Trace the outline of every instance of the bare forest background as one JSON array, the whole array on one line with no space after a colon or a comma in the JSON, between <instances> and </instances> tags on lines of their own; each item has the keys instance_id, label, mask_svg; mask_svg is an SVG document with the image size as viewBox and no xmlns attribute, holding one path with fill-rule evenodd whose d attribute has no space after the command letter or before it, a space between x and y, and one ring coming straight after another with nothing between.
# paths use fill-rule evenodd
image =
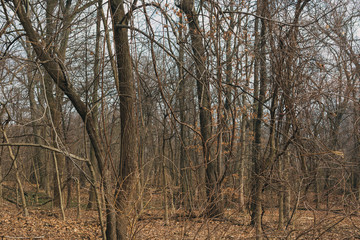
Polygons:
<instances>
[{"instance_id":1,"label":"bare forest background","mask_svg":"<svg viewBox=\"0 0 360 240\"><path fill-rule=\"evenodd\" d=\"M87 237L109 239L204 239L277 238L339 239L360 237L360 148L360 2L355 0L273 0L242 1L238 0L154 0L98 0L94 1L72 0L0 0L0 213L15 211L20 222L48 211L62 222L83 221L91 213L95 224ZM7 221L0 218L0 236L19 236L19 232L4 231ZM42 236L53 239L56 235L56 230L49 232ZM78 235L65 235L70 239Z\"/></svg>"}]
</instances>

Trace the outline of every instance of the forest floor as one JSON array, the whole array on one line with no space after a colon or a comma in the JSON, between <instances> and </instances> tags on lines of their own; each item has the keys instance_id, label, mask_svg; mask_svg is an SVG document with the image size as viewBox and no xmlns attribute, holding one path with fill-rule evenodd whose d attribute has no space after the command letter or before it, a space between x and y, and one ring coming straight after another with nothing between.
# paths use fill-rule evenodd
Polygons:
<instances>
[{"instance_id":1,"label":"forest floor","mask_svg":"<svg viewBox=\"0 0 360 240\"><path fill-rule=\"evenodd\" d=\"M81 217L77 219L77 212L75 206L66 210L66 221L63 221L60 210L51 208L49 203L40 207L29 206L29 217L24 217L21 209L7 200L3 200L3 204L0 207L0 240L11 239L102 239L98 218L97 211L93 210L81 210ZM143 211L140 217L132 222L132 239L148 240L158 239L255 239L255 229L249 225L250 218L248 213L241 213L235 209L227 209L223 219L210 219L198 217L184 217L181 210L170 210L170 218L167 226L163 218L163 212L161 208L150 207ZM278 208L267 207L263 216L263 228L266 239L360 239L360 212L341 209L335 205L331 206L328 210L314 210L301 205L297 211L292 214L292 221L286 230L278 231ZM87 198L84 190L83 200Z\"/></svg>"},{"instance_id":2,"label":"forest floor","mask_svg":"<svg viewBox=\"0 0 360 240\"><path fill-rule=\"evenodd\" d=\"M81 211L81 219L77 219L76 209L66 210L67 221L63 221L61 217L60 211L30 208L30 216L26 217L22 216L22 211L17 208L11 203L5 203L0 210L0 239L101 239L101 234L96 211ZM199 218L171 219L166 226L161 218L161 211L147 211L143 217L134 224L134 239L229 239L250 239L254 238L254 228L248 225L248 217L240 214L236 217L229 219L208 220L203 218ZM296 218L293 224L285 231L277 231L277 211L268 210L264 217L264 229L267 239L360 239L360 217L356 214L345 214L337 212L330 213L299 210Z\"/></svg>"}]
</instances>

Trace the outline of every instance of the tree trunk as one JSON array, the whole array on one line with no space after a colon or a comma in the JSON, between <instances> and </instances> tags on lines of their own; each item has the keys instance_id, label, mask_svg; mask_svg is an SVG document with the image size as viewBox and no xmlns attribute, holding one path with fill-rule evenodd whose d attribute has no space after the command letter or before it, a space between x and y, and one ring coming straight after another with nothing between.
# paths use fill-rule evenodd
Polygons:
<instances>
[{"instance_id":1,"label":"tree trunk","mask_svg":"<svg viewBox=\"0 0 360 240\"><path fill-rule=\"evenodd\" d=\"M166 127L166 116L164 116L163 127L162 141L161 148L161 152L160 152L162 168L162 181L163 199L164 217L165 225L169 225L169 221L168 204L168 199L167 188L168 188L166 172L165 150L166 138L165 139Z\"/></svg>"},{"instance_id":2,"label":"tree trunk","mask_svg":"<svg viewBox=\"0 0 360 240\"><path fill-rule=\"evenodd\" d=\"M61 101L63 94L55 85L55 95L54 92L54 84L51 80L51 76L47 73L45 73L44 80L46 99L50 114L50 126L52 129L52 145L55 147L59 147L59 141L63 140L62 135L61 107L62 105ZM58 3L56 0L47 1L46 10L46 42L50 47L50 52L54 52L56 43L54 39L55 27L55 10ZM59 190L58 185L62 186L63 176L63 170L65 166L65 156L61 154L56 153L54 163L57 162L58 167L58 171L54 170L53 178L54 190L53 195L54 201L54 205L60 207L60 203L62 202L62 198L60 201L60 194ZM65 52L61 54L65 57ZM61 181L58 183L57 181Z\"/></svg>"},{"instance_id":3,"label":"tree trunk","mask_svg":"<svg viewBox=\"0 0 360 240\"><path fill-rule=\"evenodd\" d=\"M96 36L95 51L94 58L93 79L94 77L93 84L93 89L91 98L92 104L92 117L96 123L95 127L97 132L98 128L97 124L98 118L98 92L100 80L100 41L101 33L100 29L101 21L102 1L99 1L97 8L96 31ZM96 199L95 187L97 186L98 178L98 170L95 163L96 162L96 158L93 146L90 143L90 160L94 168L94 177L92 180L95 186L91 186L89 190L89 198L88 202L87 209L92 209Z\"/></svg>"},{"instance_id":4,"label":"tree trunk","mask_svg":"<svg viewBox=\"0 0 360 240\"><path fill-rule=\"evenodd\" d=\"M198 104L199 104L200 124L200 128L203 151L203 161L205 165L205 173L206 171L205 181L207 202L206 211L206 215L210 217L215 217L219 216L223 213L220 189L220 185L216 162L212 157L212 123L211 110L210 89L210 85L207 71L205 67L206 65L206 60L205 49L202 40L202 35L197 16L194 9L194 0L182 0L179 7L187 16L191 40L191 44L196 68Z\"/></svg>"},{"instance_id":5,"label":"tree trunk","mask_svg":"<svg viewBox=\"0 0 360 240\"><path fill-rule=\"evenodd\" d=\"M261 22L261 26L260 37L256 33L255 48L255 57L256 65L254 70L256 74L259 70L259 80L254 80L254 94L258 100L256 103L256 117L254 120L254 133L255 135L253 145L253 159L252 159L254 166L253 173L253 190L255 194L252 199L251 204L251 224L255 226L256 232L256 239L263 239L261 218L263 209L262 206L263 191L264 181L263 183L264 165L261 155L262 120L263 118L263 104L265 99L266 89L266 54L265 50L266 40L266 30L265 21L262 17ZM262 0L257 3L258 8L257 11L259 16L265 17L265 13L267 5L267 0ZM256 19L255 28L255 32L258 33L258 19Z\"/></svg>"},{"instance_id":6,"label":"tree trunk","mask_svg":"<svg viewBox=\"0 0 360 240\"><path fill-rule=\"evenodd\" d=\"M28 71L28 91L30 107L31 116L32 124L32 129L34 137L34 144L42 144L41 135L41 126L39 126L40 122L38 118L38 107L36 106L35 95L35 87L34 80L35 76L31 76L30 71ZM44 170L45 165L44 162L45 161L44 156L44 151L40 148L34 148L34 154L32 167L33 167L32 174L29 179L36 183L37 192L35 193L36 203L38 200L38 194L40 187L45 187L44 181L45 177ZM27 52L31 52L31 47L29 43ZM32 55L28 57L32 60Z\"/></svg>"},{"instance_id":7,"label":"tree trunk","mask_svg":"<svg viewBox=\"0 0 360 240\"><path fill-rule=\"evenodd\" d=\"M25 196L24 191L20 177L20 173L16 159L15 155L13 153L11 146L8 146L8 148L11 160L15 170L15 176L17 184L17 189L21 190L20 191L20 194L23 212L23 213L25 217L29 216L29 214L28 210ZM1 130L3 134L4 139L6 143L10 143L5 130L6 124L4 127L3 125Z\"/></svg>"},{"instance_id":8,"label":"tree trunk","mask_svg":"<svg viewBox=\"0 0 360 240\"><path fill-rule=\"evenodd\" d=\"M77 199L76 197L77 201L76 201L77 203L77 220L80 220L81 214L81 202L80 187L80 183L79 179L75 178L76 186L76 191Z\"/></svg>"},{"instance_id":9,"label":"tree trunk","mask_svg":"<svg viewBox=\"0 0 360 240\"><path fill-rule=\"evenodd\" d=\"M279 171L278 169L279 175L279 181L280 183L279 188L278 199L279 207L278 211L279 215L278 224L278 228L279 230L283 230L284 229L284 225L285 201L285 189L284 185L287 183L285 183L284 174L284 159L280 158L279 160L278 158L278 165Z\"/></svg>"},{"instance_id":10,"label":"tree trunk","mask_svg":"<svg viewBox=\"0 0 360 240\"><path fill-rule=\"evenodd\" d=\"M130 201L135 190L134 179L136 175L137 165L137 149L136 126L136 120L134 110L134 106L136 99L134 88L134 83L128 36L128 30L121 25L127 25L127 16L125 16L123 1L110 0L110 4L112 16L114 36L115 47L117 62L117 67L119 80L118 85L118 91L120 99L121 131L121 138L120 161L118 181L115 195L116 193L117 222L116 229L117 239L127 239L127 231L128 221L127 216L128 210L128 201Z\"/></svg>"},{"instance_id":11,"label":"tree trunk","mask_svg":"<svg viewBox=\"0 0 360 240\"><path fill-rule=\"evenodd\" d=\"M66 179L67 195L66 208L69 208L71 206L72 196L73 189L73 185L74 179L73 181L72 174L73 176L71 169L71 160L67 157L65 157L66 169Z\"/></svg>"},{"instance_id":12,"label":"tree trunk","mask_svg":"<svg viewBox=\"0 0 360 240\"><path fill-rule=\"evenodd\" d=\"M56 192L55 189L57 189L58 196L59 202L58 204L61 210L62 216L64 221L66 220L64 208L64 206L62 194L61 182L60 178L58 162L57 158L57 154L53 152L54 168L55 172L54 181L54 192ZM54 199L54 203L55 205L55 201ZM56 186L55 184L56 182Z\"/></svg>"},{"instance_id":13,"label":"tree trunk","mask_svg":"<svg viewBox=\"0 0 360 240\"><path fill-rule=\"evenodd\" d=\"M284 184L283 188L284 192L284 219L287 227L290 219L290 214L291 208L290 210L291 204L291 192L289 187L290 175L290 169L289 171L290 165L290 155L288 151L285 156L284 163Z\"/></svg>"},{"instance_id":14,"label":"tree trunk","mask_svg":"<svg viewBox=\"0 0 360 240\"><path fill-rule=\"evenodd\" d=\"M191 177L190 162L189 155L186 149L188 145L188 131L187 127L182 124L180 126L180 182L180 199L181 205L185 207L185 209L191 211L192 201ZM184 43L183 28L179 28L179 37L180 41L179 58L178 64L179 78L179 88L178 99L179 103L180 119L181 123L188 123L188 118L186 112L187 88L187 80L184 75L184 71L183 69L185 63L184 60L184 52L185 54ZM180 16L180 24L183 25L183 16Z\"/></svg>"}]
</instances>

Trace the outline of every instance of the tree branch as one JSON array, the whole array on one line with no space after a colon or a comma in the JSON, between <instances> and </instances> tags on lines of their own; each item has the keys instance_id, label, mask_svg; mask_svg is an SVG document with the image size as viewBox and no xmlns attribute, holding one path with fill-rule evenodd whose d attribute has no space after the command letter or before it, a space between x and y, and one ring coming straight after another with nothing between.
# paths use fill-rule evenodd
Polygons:
<instances>
[{"instance_id":1,"label":"tree branch","mask_svg":"<svg viewBox=\"0 0 360 240\"><path fill-rule=\"evenodd\" d=\"M42 148L54 152L62 154L70 158L75 159L79 161L83 161L88 162L89 160L75 155L50 146L40 144L28 143L0 143L0 146L15 146L22 147L20 146L27 147L33 147Z\"/></svg>"}]
</instances>

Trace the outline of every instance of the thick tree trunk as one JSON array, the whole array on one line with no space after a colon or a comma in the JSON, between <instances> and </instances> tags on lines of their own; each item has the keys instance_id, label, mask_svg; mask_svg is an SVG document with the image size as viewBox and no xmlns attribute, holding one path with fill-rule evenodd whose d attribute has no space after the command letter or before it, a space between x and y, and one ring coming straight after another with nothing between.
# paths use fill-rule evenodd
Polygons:
<instances>
[{"instance_id":1,"label":"thick tree trunk","mask_svg":"<svg viewBox=\"0 0 360 240\"><path fill-rule=\"evenodd\" d=\"M116 229L117 239L127 239L127 229L128 223L127 214L129 211L128 201L130 201L135 190L135 179L137 167L137 154L136 121L134 109L135 99L134 83L128 36L128 30L122 26L127 24L127 16L125 16L123 1L110 0L110 4L112 16L114 36L117 64L118 76L119 80L118 85L118 91L120 99L121 131L121 136L120 161L118 181L116 191L116 206L117 212L116 216L117 220L117 224Z\"/></svg>"},{"instance_id":2,"label":"thick tree trunk","mask_svg":"<svg viewBox=\"0 0 360 240\"><path fill-rule=\"evenodd\" d=\"M187 127L182 124L180 126L180 142L179 140L180 148L180 202L186 209L191 211L192 201L192 190L191 186L192 180L191 176L190 163L189 155L186 149L188 145L188 131ZM187 80L184 75L184 71L183 68L185 63L184 60L184 55L185 51L184 46L183 28L179 28L179 37L180 41L179 58L178 64L179 78L179 88L178 99L179 103L180 119L181 123L188 123L188 117L186 113L187 88ZM180 16L180 24L183 25L183 18L184 17Z\"/></svg>"},{"instance_id":3,"label":"thick tree trunk","mask_svg":"<svg viewBox=\"0 0 360 240\"><path fill-rule=\"evenodd\" d=\"M44 78L45 92L48 106L50 114L50 126L52 129L52 143L55 147L59 147L59 142L63 141L61 111L62 113L62 102L63 92L57 87L54 84L51 80L51 76L46 72ZM46 10L46 42L50 47L50 52L54 53L56 44L54 39L55 27L55 9L59 2L55 0L47 1ZM54 205L63 208L60 205L63 200L64 199L60 199L60 189L62 189L57 186L62 186L63 178L63 171L65 167L65 156L57 153L53 156L55 157L54 162L57 162L58 167L58 171L54 171L53 178L54 190L53 194L54 200ZM63 41L59 52L61 60L63 61L65 57L66 45L62 47ZM65 32L65 42L68 40ZM54 91L54 87L55 87L55 94Z\"/></svg>"},{"instance_id":4,"label":"thick tree trunk","mask_svg":"<svg viewBox=\"0 0 360 240\"><path fill-rule=\"evenodd\" d=\"M28 71L28 91L30 107L31 116L32 124L32 129L34 137L34 144L43 144L41 136L43 136L41 130L44 126L40 126L41 121L39 119L39 110L36 103L35 98L35 86L38 81L34 81L36 76L31 76L30 71ZM34 148L33 169L33 173L31 179L35 180L37 187L37 193L40 188L46 189L46 184L48 184L46 181L47 178L46 173L45 155L43 150L40 148ZM31 45L29 44L27 50L29 54L31 51ZM29 58L31 59L34 57L30 54Z\"/></svg>"},{"instance_id":5,"label":"thick tree trunk","mask_svg":"<svg viewBox=\"0 0 360 240\"><path fill-rule=\"evenodd\" d=\"M256 65L254 69L255 73L259 72L259 79L254 81L254 94L258 100L256 103L256 117L254 120L254 133L255 135L253 143L253 155L252 160L254 165L253 174L253 188L254 194L251 203L251 224L255 226L256 230L256 239L263 239L261 218L263 209L262 204L264 181L263 183L264 165L261 152L262 125L263 113L263 104L265 99L266 89L266 55L265 51L266 37L266 31L265 20L261 18L261 27L260 36L256 34L255 47L255 57ZM258 1L258 16L265 16L267 4L267 0ZM256 19L255 28L255 32L258 33L258 19Z\"/></svg>"},{"instance_id":6,"label":"thick tree trunk","mask_svg":"<svg viewBox=\"0 0 360 240\"><path fill-rule=\"evenodd\" d=\"M200 27L199 26L198 18L194 9L194 0L182 0L179 7L187 16L191 40L192 49L196 68L198 104L199 104L200 124L200 130L202 137L203 156L205 167L206 176L205 176L207 203L206 215L210 217L215 217L221 215L223 211L220 190L219 176L218 175L216 162L212 157L212 120L211 111L210 88L208 74L206 68L206 56Z\"/></svg>"}]
</instances>

